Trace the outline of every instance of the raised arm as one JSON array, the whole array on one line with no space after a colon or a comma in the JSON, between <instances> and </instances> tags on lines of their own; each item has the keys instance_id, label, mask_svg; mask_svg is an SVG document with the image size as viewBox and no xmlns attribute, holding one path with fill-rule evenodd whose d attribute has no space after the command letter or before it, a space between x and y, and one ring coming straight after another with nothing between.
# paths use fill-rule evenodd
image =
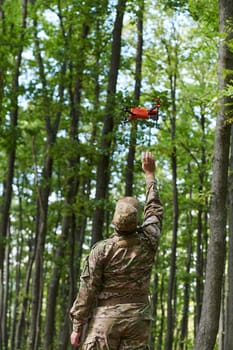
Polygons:
<instances>
[{"instance_id":1,"label":"raised arm","mask_svg":"<svg viewBox=\"0 0 233 350\"><path fill-rule=\"evenodd\" d=\"M154 157L152 153L147 151L148 152L143 153L142 158L142 168L145 174L146 182L146 204L144 210L144 226L150 225L154 225L161 228L162 219L163 213L163 207L160 201L159 195L157 187L156 172L156 163ZM153 226L152 229L153 232Z\"/></svg>"}]
</instances>

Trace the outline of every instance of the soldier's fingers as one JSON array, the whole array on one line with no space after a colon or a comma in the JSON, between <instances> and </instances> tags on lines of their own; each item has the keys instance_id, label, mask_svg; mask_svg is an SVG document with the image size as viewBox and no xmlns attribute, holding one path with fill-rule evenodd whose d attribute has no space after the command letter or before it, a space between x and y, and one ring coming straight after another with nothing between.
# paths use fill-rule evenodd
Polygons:
<instances>
[{"instance_id":1,"label":"soldier's fingers","mask_svg":"<svg viewBox=\"0 0 233 350\"><path fill-rule=\"evenodd\" d=\"M147 151L145 152L144 152L142 157L143 161L147 161L146 162L150 161L154 161L154 157L152 153L148 151Z\"/></svg>"},{"instance_id":2,"label":"soldier's fingers","mask_svg":"<svg viewBox=\"0 0 233 350\"><path fill-rule=\"evenodd\" d=\"M143 153L143 158L145 159L150 158L150 153L151 152L147 151Z\"/></svg>"}]
</instances>

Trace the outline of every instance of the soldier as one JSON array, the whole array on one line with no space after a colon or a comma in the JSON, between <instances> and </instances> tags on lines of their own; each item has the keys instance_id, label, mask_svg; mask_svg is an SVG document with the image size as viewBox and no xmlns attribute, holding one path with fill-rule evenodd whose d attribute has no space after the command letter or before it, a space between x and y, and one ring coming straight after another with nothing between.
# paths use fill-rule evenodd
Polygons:
<instances>
[{"instance_id":1,"label":"soldier","mask_svg":"<svg viewBox=\"0 0 233 350\"><path fill-rule=\"evenodd\" d=\"M154 158L151 152L145 152L142 157L142 168L145 174L146 182L146 204L144 210L144 220L142 225L138 227L139 202L131 197L124 197L117 202L112 223L115 228L114 234L109 238L99 242L93 246L87 259L81 277L81 282L78 295L70 311L70 315L73 325L73 331L70 338L72 346L79 347L83 350L144 350L149 349L151 314L151 308L148 297L151 272L159 242L163 210L158 193L155 175L156 166Z\"/></svg>"}]
</instances>

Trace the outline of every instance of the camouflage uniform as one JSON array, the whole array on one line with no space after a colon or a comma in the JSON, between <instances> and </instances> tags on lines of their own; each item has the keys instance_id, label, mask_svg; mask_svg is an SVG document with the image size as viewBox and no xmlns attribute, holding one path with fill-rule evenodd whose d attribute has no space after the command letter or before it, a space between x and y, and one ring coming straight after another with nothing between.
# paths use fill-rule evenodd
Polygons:
<instances>
[{"instance_id":1,"label":"camouflage uniform","mask_svg":"<svg viewBox=\"0 0 233 350\"><path fill-rule=\"evenodd\" d=\"M163 209L160 202L155 179L148 179L147 184L146 204L144 210L144 221L142 226L132 233L117 231L108 239L98 242L92 249L87 259L82 273L79 293L70 311L70 315L73 323L73 331L85 333L81 348L83 350L135 350L143 350L148 349L148 345L150 333L151 310L148 298L151 271L159 241Z\"/></svg>"}]
</instances>

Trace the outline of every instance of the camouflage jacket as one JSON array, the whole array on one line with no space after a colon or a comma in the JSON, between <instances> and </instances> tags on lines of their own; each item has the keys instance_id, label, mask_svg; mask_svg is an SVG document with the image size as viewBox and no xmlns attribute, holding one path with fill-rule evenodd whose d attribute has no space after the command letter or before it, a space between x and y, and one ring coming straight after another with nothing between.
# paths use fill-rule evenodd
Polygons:
<instances>
[{"instance_id":1,"label":"camouflage jacket","mask_svg":"<svg viewBox=\"0 0 233 350\"><path fill-rule=\"evenodd\" d=\"M116 232L108 239L98 242L91 250L89 255L86 260L81 277L80 287L78 295L70 311L70 316L73 323L73 330L79 332L82 325L86 324L91 317L125 317L135 315L139 312L149 318L148 305L144 304L136 304L134 298L145 300L145 295L148 295L151 271L159 242L163 210L159 197L157 189L156 180L151 180L147 182L146 204L144 210L144 221L141 227L133 234L127 235ZM102 306L95 308L99 303L118 298L124 298L124 304L112 305Z\"/></svg>"}]
</instances>

